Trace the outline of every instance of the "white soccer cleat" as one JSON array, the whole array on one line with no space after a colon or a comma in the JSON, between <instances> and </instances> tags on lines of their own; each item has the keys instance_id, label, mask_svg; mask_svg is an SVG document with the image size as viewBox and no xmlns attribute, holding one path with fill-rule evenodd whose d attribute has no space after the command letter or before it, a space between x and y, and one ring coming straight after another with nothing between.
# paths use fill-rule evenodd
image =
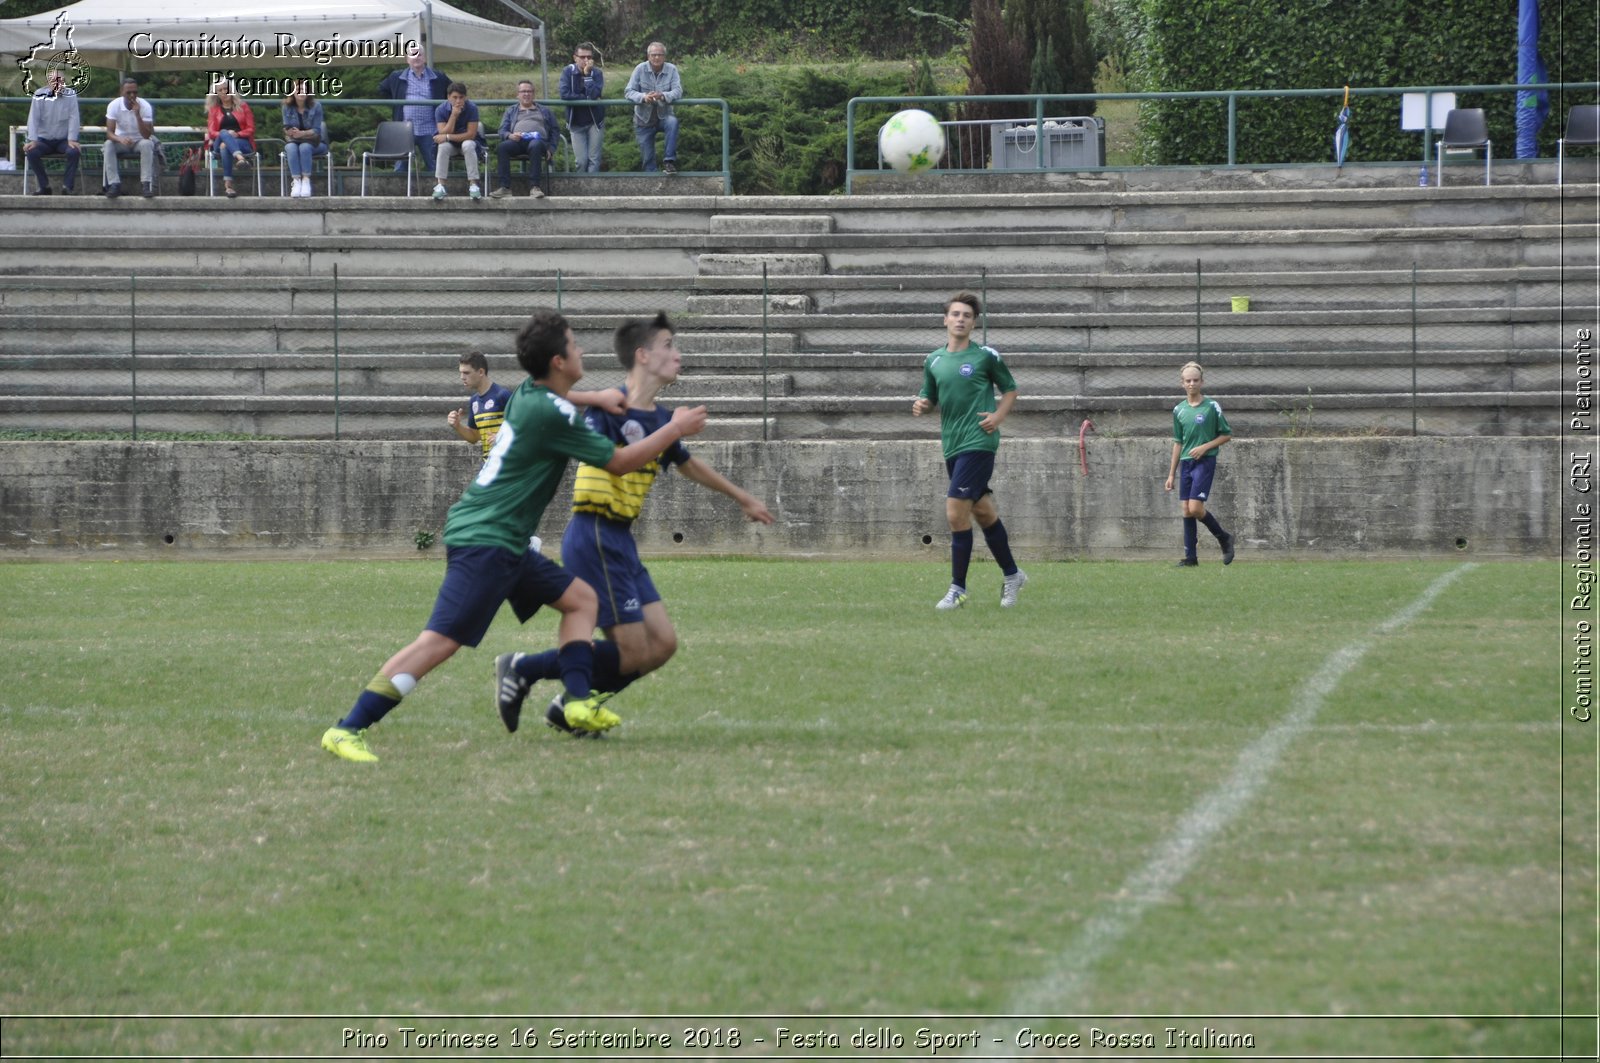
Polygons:
<instances>
[{"instance_id":1,"label":"white soccer cleat","mask_svg":"<svg viewBox=\"0 0 1600 1063\"><path fill-rule=\"evenodd\" d=\"M946 595L935 605L936 610L947 611L961 608L965 603L968 596L965 589L952 583Z\"/></svg>"},{"instance_id":2,"label":"white soccer cleat","mask_svg":"<svg viewBox=\"0 0 1600 1063\"><path fill-rule=\"evenodd\" d=\"M1028 581L1026 573L1019 569L1014 575L1004 577L1000 605L1004 607L1011 607L1017 604L1019 592L1025 586Z\"/></svg>"}]
</instances>

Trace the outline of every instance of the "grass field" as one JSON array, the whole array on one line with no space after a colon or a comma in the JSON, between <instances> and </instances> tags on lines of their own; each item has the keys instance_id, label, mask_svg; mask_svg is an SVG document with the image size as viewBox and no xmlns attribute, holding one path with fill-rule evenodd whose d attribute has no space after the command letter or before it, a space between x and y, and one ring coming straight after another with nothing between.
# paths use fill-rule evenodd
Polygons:
<instances>
[{"instance_id":1,"label":"grass field","mask_svg":"<svg viewBox=\"0 0 1600 1063\"><path fill-rule=\"evenodd\" d=\"M1090 1044L1094 1032L1167 1043L1166 1027L1252 1037L1237 1056L1496 1058L1594 1054L1595 1009L1595 746L1592 729L1563 734L1558 563L1241 563L1182 572L1154 563L1039 564L1017 610L998 609L998 573L983 567L968 609L936 615L947 573L935 564L673 561L652 566L683 637L679 658L613 703L626 723L603 742L577 742L536 726L507 736L489 699L493 653L551 640L549 617L520 628L504 613L482 646L449 662L370 735L380 765L346 764L316 745L381 662L424 622L443 566L437 555L412 562L0 564L5 682L0 688L0 999L4 1054L355 1055L367 1035L366 1055L403 1055L399 1027L494 1038L502 1057L551 1053L550 1029L666 1031L674 1046L626 1055L918 1058L917 1028L953 1039L940 1055L1137 1057L1167 1050ZM850 1032L886 1026L905 1046L873 1056L849 1047ZM1081 1050L1018 1046L1021 1028L1083 1037ZM841 1048L779 1040L777 1028L840 1034ZM15 1018L58 1014L241 1016L234 1018Z\"/></svg>"}]
</instances>

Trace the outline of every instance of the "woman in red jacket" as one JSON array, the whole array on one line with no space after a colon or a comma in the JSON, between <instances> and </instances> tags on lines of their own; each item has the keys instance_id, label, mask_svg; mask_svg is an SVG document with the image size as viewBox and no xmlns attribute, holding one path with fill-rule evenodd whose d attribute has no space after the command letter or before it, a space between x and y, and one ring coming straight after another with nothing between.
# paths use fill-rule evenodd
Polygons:
<instances>
[{"instance_id":1,"label":"woman in red jacket","mask_svg":"<svg viewBox=\"0 0 1600 1063\"><path fill-rule=\"evenodd\" d=\"M233 199L237 195L233 180L234 165L244 165L255 153L254 140L255 124L252 112L248 104L234 93L230 81L223 80L217 83L208 99L208 129L206 143L208 151L215 151L221 161L226 196Z\"/></svg>"}]
</instances>

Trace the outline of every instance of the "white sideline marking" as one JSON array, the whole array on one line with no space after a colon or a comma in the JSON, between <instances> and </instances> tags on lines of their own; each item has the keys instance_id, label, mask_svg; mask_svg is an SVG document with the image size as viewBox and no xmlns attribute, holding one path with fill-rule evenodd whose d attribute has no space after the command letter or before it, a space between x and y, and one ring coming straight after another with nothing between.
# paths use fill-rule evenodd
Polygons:
<instances>
[{"instance_id":1,"label":"white sideline marking","mask_svg":"<svg viewBox=\"0 0 1600 1063\"><path fill-rule=\"evenodd\" d=\"M1190 810L1157 848L1147 863L1128 878L1109 903L1083 926L1075 943L1061 955L1054 969L1020 993L1006 1013L1023 1017L1076 1013L1091 968L1111 951L1132 930L1147 909L1165 898L1199 859L1209 842L1238 816L1264 786L1290 744L1308 730L1337 684L1380 639L1410 624L1455 580L1476 566L1470 562L1440 576L1417 599L1380 624L1372 633L1334 652L1295 694L1288 714L1241 753L1231 775Z\"/></svg>"}]
</instances>

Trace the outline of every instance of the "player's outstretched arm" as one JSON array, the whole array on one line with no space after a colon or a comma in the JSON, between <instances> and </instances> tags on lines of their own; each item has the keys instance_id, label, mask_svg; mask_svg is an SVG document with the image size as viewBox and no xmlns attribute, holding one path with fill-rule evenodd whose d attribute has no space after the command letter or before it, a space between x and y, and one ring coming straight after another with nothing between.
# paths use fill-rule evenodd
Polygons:
<instances>
[{"instance_id":1,"label":"player's outstretched arm","mask_svg":"<svg viewBox=\"0 0 1600 1063\"><path fill-rule=\"evenodd\" d=\"M627 408L625 394L618 388L608 388L597 391L570 391L566 397L573 404L582 407L593 407L615 415L624 415Z\"/></svg>"},{"instance_id":2,"label":"player's outstretched arm","mask_svg":"<svg viewBox=\"0 0 1600 1063\"><path fill-rule=\"evenodd\" d=\"M604 468L615 475L623 475L641 468L679 440L699 433L705 427L707 412L703 406L674 408L670 422L637 442L616 449Z\"/></svg>"},{"instance_id":3,"label":"player's outstretched arm","mask_svg":"<svg viewBox=\"0 0 1600 1063\"><path fill-rule=\"evenodd\" d=\"M737 486L700 459L691 457L688 461L679 466L679 471L691 481L726 495L738 503L747 520L769 525L774 523L774 518L764 503Z\"/></svg>"}]
</instances>

